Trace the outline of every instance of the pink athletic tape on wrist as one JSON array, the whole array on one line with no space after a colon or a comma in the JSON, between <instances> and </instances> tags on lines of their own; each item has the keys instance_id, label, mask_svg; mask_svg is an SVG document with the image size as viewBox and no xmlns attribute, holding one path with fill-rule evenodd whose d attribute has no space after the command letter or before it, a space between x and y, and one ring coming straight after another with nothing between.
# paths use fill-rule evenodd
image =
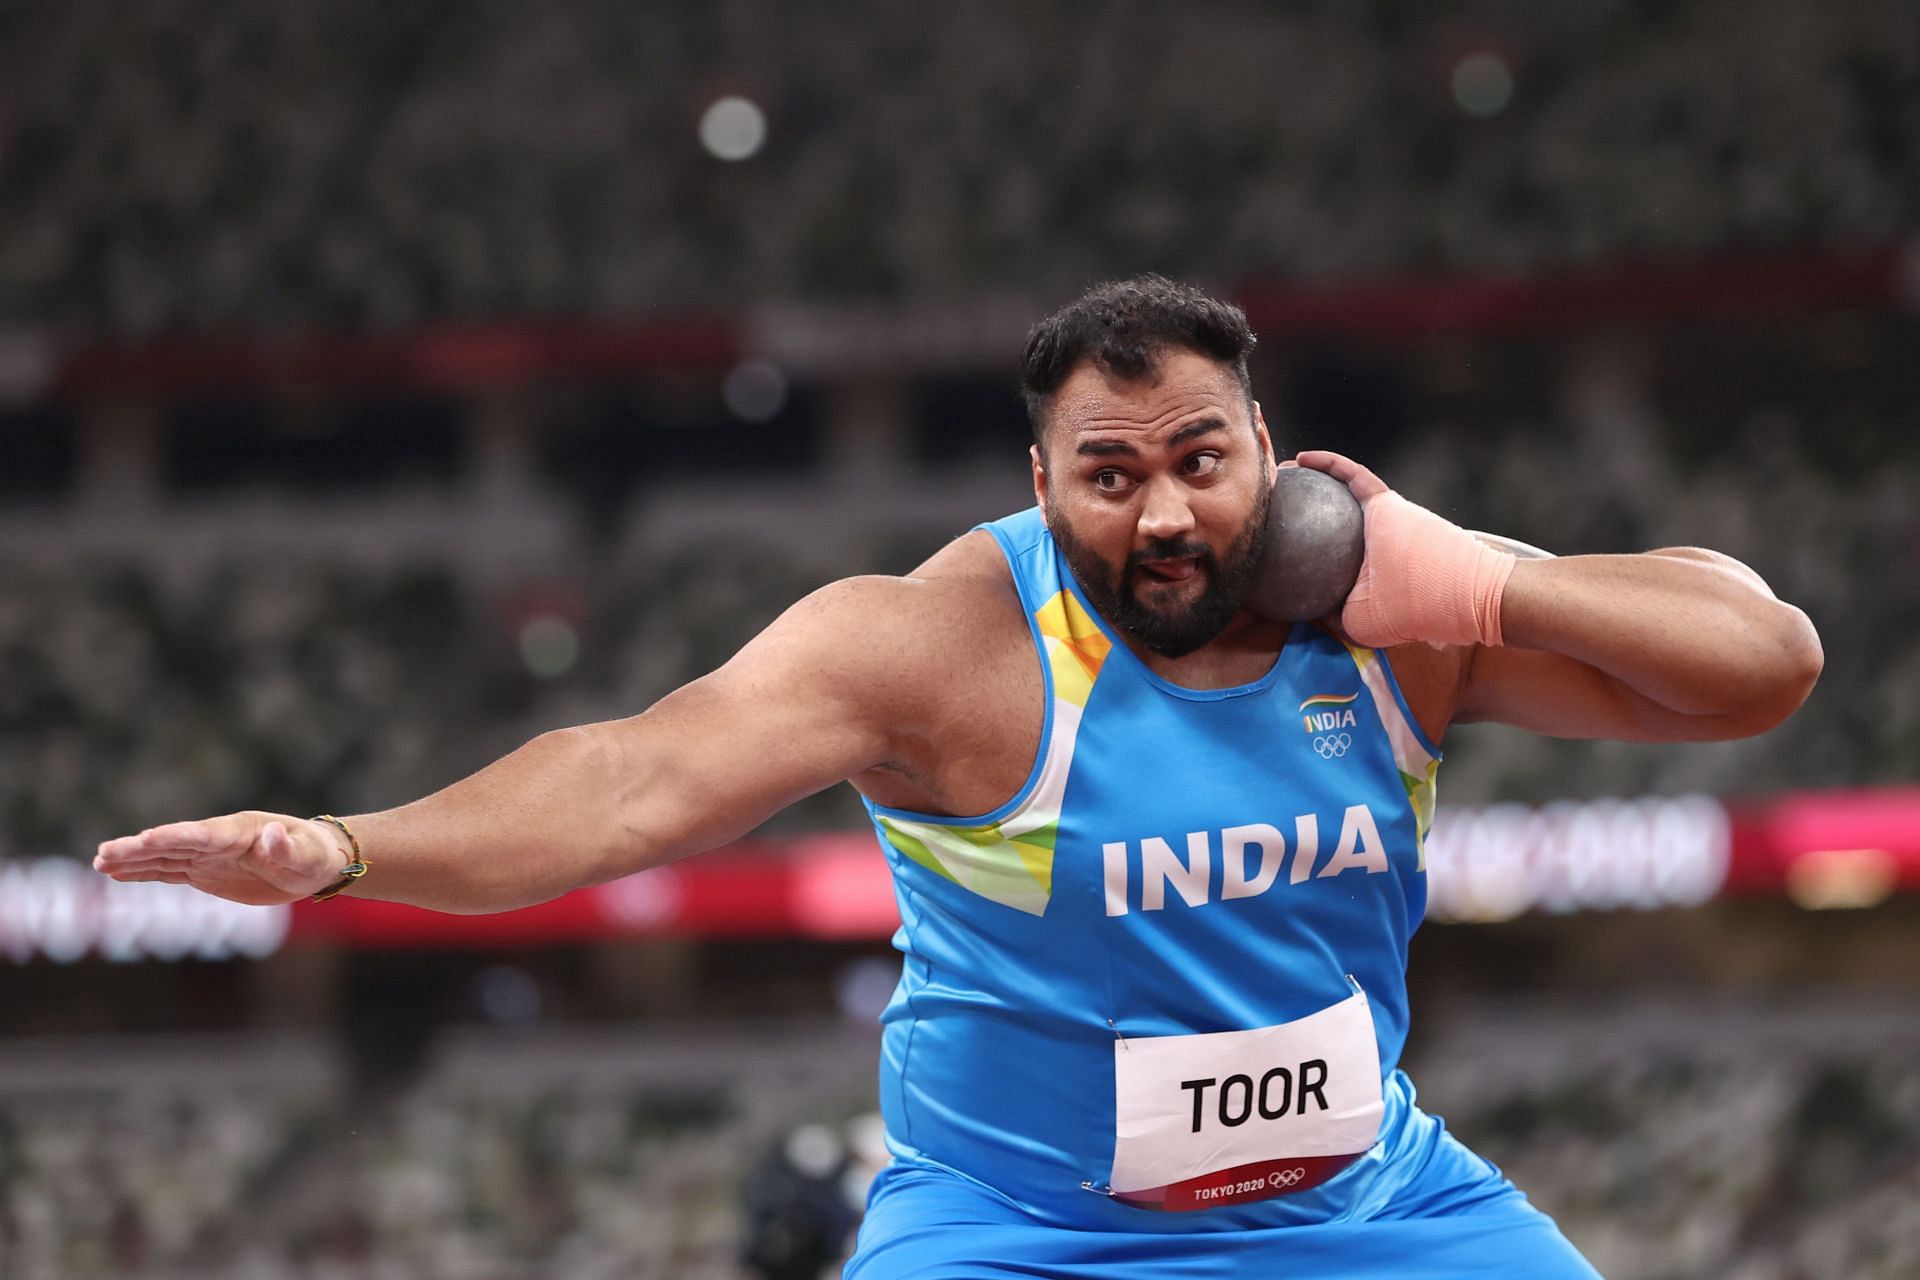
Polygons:
<instances>
[{"instance_id":1,"label":"pink athletic tape on wrist","mask_svg":"<svg viewBox=\"0 0 1920 1280\"><path fill-rule=\"evenodd\" d=\"M1361 572L1341 614L1342 625L1356 643L1376 648L1414 641L1436 644L1502 644L1501 598L1518 557L1483 544L1469 532L1391 491L1369 499L1365 505L1366 553Z\"/></svg>"}]
</instances>

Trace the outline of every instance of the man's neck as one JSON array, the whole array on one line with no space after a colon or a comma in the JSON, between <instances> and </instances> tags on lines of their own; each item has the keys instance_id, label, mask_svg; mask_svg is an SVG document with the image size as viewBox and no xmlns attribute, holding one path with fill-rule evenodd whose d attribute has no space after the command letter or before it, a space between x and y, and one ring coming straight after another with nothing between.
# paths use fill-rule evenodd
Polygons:
<instances>
[{"instance_id":1,"label":"man's neck","mask_svg":"<svg viewBox=\"0 0 1920 1280\"><path fill-rule=\"evenodd\" d=\"M1147 649L1117 627L1113 628L1125 644L1155 676L1181 687L1201 691L1235 687L1260 680L1274 665L1291 629L1291 624L1275 621L1241 609L1220 635L1199 649L1173 659Z\"/></svg>"}]
</instances>

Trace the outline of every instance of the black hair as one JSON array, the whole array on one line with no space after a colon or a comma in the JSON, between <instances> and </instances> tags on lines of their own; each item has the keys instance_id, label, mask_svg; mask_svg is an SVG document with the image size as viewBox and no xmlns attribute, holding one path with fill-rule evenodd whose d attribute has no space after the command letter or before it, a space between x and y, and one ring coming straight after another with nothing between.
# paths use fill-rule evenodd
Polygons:
<instances>
[{"instance_id":1,"label":"black hair","mask_svg":"<svg viewBox=\"0 0 1920 1280\"><path fill-rule=\"evenodd\" d=\"M1037 323L1027 335L1023 357L1022 390L1035 443L1043 445L1046 414L1055 392L1083 362L1091 361L1097 368L1126 381L1152 376L1166 348L1184 348L1228 366L1251 402L1252 395L1248 356L1257 342L1240 307L1209 296L1194 286L1177 283L1155 273L1100 284Z\"/></svg>"}]
</instances>

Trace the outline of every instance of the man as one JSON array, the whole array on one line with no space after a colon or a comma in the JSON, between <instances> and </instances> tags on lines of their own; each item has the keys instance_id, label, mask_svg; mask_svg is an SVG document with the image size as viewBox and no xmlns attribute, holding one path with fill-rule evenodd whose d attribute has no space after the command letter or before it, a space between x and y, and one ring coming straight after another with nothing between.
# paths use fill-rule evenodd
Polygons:
<instances>
[{"instance_id":1,"label":"man","mask_svg":"<svg viewBox=\"0 0 1920 1280\"><path fill-rule=\"evenodd\" d=\"M895 1160L876 1182L851 1276L1592 1276L1550 1221L1418 1108L1396 1061L1406 1032L1405 947L1426 902L1423 850L1441 738L1452 723L1490 719L1549 734L1671 742L1762 733L1802 703L1822 665L1812 626L1742 565L1707 550L1520 561L1395 495L1365 467L1327 452L1296 459L1341 478L1366 505L1366 563L1340 617L1289 626L1243 609L1275 472L1273 446L1246 372L1253 338L1239 310L1154 276L1101 286L1036 326L1024 362L1037 508L965 535L906 578L849 578L803 599L725 665L634 718L551 732L434 797L341 822L253 812L161 827L103 844L95 865L115 878L168 880L254 904L340 890L462 913L518 907L728 842L803 795L849 779L866 799L896 880L905 968L886 1022L881 1098Z\"/></svg>"}]
</instances>

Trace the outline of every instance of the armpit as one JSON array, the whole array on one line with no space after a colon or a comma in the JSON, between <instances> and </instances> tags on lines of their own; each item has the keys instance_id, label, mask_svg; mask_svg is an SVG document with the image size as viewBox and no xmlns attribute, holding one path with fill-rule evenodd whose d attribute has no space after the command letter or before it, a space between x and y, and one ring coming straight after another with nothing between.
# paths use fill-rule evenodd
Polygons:
<instances>
[{"instance_id":1,"label":"armpit","mask_svg":"<svg viewBox=\"0 0 1920 1280\"><path fill-rule=\"evenodd\" d=\"M1418 725L1432 743L1441 745L1446 730L1454 721L1471 669L1471 662L1477 646L1435 646L1422 643L1412 643L1393 647L1385 652L1402 693Z\"/></svg>"}]
</instances>

